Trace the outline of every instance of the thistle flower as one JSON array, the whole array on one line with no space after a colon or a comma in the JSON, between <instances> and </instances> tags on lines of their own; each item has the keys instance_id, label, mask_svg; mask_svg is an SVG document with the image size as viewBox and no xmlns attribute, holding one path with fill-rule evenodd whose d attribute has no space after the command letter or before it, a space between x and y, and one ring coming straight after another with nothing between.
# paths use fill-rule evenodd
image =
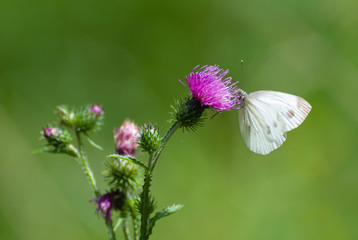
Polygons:
<instances>
[{"instance_id":1,"label":"thistle flower","mask_svg":"<svg viewBox=\"0 0 358 240\"><path fill-rule=\"evenodd\" d=\"M205 65L195 72L195 71L199 66L198 64L188 76L186 76L186 81L189 87L192 97L197 100L200 101L201 105L218 111L228 111L236 106L236 97L238 90L231 82L231 76L223 79L228 72L228 70L220 69L218 65L210 66Z\"/></svg>"},{"instance_id":2,"label":"thistle flower","mask_svg":"<svg viewBox=\"0 0 358 240\"><path fill-rule=\"evenodd\" d=\"M141 128L140 133L141 131L140 135L139 144L143 151L149 152L152 153L157 151L161 145L162 143L162 138L156 128L154 127L150 124L146 124L145 126Z\"/></svg>"},{"instance_id":3,"label":"thistle flower","mask_svg":"<svg viewBox=\"0 0 358 240\"><path fill-rule=\"evenodd\" d=\"M134 123L128 120L122 124L120 128L114 131L114 137L116 152L120 155L125 155L130 157L134 157L135 151L138 145L137 143L137 139L139 136L139 130L138 126Z\"/></svg>"},{"instance_id":4,"label":"thistle flower","mask_svg":"<svg viewBox=\"0 0 358 240\"><path fill-rule=\"evenodd\" d=\"M102 213L102 217L108 222L110 222L111 218L112 210L120 210L123 208L125 200L125 194L122 193L118 190L113 190L101 196L97 199L92 200L92 202L96 202L97 204L97 215L100 211Z\"/></svg>"}]
</instances>

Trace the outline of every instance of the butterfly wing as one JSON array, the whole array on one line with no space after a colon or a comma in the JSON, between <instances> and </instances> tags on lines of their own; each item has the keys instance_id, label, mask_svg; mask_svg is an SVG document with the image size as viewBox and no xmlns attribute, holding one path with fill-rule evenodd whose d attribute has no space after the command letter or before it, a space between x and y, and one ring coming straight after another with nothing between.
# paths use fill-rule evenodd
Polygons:
<instances>
[{"instance_id":1,"label":"butterfly wing","mask_svg":"<svg viewBox=\"0 0 358 240\"><path fill-rule=\"evenodd\" d=\"M245 106L239 110L239 119L241 134L248 148L253 152L265 155L282 145L282 144L286 139L285 126L285 122L277 111L272 108L266 103L255 97L250 97L249 95L245 97Z\"/></svg>"},{"instance_id":2,"label":"butterfly wing","mask_svg":"<svg viewBox=\"0 0 358 240\"><path fill-rule=\"evenodd\" d=\"M295 128L301 124L311 110L311 105L302 98L290 94L272 91L259 91L245 95L244 106L239 111L239 118L241 134L245 142L249 149L256 153L263 154L267 154L282 145L282 144L286 139L286 132Z\"/></svg>"},{"instance_id":3,"label":"butterfly wing","mask_svg":"<svg viewBox=\"0 0 358 240\"><path fill-rule=\"evenodd\" d=\"M286 125L285 131L289 131L299 126L304 120L306 118L312 107L307 101L300 97L293 95L285 93L273 91L258 91L250 94L249 93L249 97L253 97L258 99L266 103L273 109L280 114Z\"/></svg>"}]
</instances>

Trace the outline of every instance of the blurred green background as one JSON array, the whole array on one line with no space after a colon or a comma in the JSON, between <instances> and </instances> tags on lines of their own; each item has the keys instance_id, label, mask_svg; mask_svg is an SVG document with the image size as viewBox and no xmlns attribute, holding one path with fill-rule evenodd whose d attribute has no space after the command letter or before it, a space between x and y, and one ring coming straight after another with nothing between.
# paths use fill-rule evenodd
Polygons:
<instances>
[{"instance_id":1,"label":"blurred green background","mask_svg":"<svg viewBox=\"0 0 358 240\"><path fill-rule=\"evenodd\" d=\"M267 156L256 155L247 149L240 135L237 112L226 112L209 121L195 133L177 133L169 143L154 172L153 191L160 209L175 202L186 205L180 212L159 222L154 230L152 239L246 239L298 240L305 239L358 239L358 126L357 97L358 83L358 2L354 0L299 0L245 1L241 0L205 1L137 1L1 0L0 8L0 239L62 239L107 239L106 229L101 218L95 216L95 205L89 202L93 195L78 164L67 156L46 154L35 155L31 152L43 144L39 140L41 128L56 120L54 113L55 107L60 104L80 105L90 103L101 103L106 113L105 126L93 138L105 150L89 150L90 160L102 188L105 186L100 175L104 156L114 151L112 132L127 117L140 124L150 121L158 124L164 133L170 126L168 122L170 107L174 99L187 94L187 89L178 82L196 65L217 64L230 71L230 76L240 81L240 87L249 92L265 89L286 92L304 97L314 108L302 126L288 134L288 141L280 148ZM240 59L245 61L243 78L240 71Z\"/></svg>"}]
</instances>

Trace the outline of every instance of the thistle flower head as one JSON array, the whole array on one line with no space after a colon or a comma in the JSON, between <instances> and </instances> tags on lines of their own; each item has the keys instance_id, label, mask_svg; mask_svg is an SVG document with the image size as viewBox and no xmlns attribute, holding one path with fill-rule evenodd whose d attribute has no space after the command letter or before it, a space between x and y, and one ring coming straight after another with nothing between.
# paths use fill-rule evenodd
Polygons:
<instances>
[{"instance_id":1,"label":"thistle flower head","mask_svg":"<svg viewBox=\"0 0 358 240\"><path fill-rule=\"evenodd\" d=\"M118 190L113 190L101 196L97 199L92 200L92 201L97 203L97 215L100 211L102 213L102 217L108 222L110 222L111 218L112 210L121 210L123 207L125 200L125 194L122 193Z\"/></svg>"},{"instance_id":2,"label":"thistle flower head","mask_svg":"<svg viewBox=\"0 0 358 240\"><path fill-rule=\"evenodd\" d=\"M138 145L137 143L137 139L139 136L139 130L138 126L134 123L128 120L122 124L120 128L114 131L114 139L115 143L116 151L119 155L125 155L130 157L134 157L135 151Z\"/></svg>"},{"instance_id":3,"label":"thistle flower head","mask_svg":"<svg viewBox=\"0 0 358 240\"><path fill-rule=\"evenodd\" d=\"M224 78L228 71L227 70L220 69L218 65L210 66L205 65L198 70L194 71L200 66L195 67L191 73L186 77L186 81L189 87L192 96L201 103L202 106L208 107L217 111L228 111L236 106L236 95L238 90L231 82L232 79L230 77Z\"/></svg>"}]
</instances>

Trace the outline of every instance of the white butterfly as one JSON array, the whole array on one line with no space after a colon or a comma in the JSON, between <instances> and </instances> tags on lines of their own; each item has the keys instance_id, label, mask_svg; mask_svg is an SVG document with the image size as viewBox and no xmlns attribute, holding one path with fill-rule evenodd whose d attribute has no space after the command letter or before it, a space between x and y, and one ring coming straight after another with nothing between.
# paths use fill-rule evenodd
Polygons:
<instances>
[{"instance_id":1,"label":"white butterfly","mask_svg":"<svg viewBox=\"0 0 358 240\"><path fill-rule=\"evenodd\" d=\"M300 97L285 93L273 91L259 91L247 94L241 90L239 93L239 102L240 106L239 111L239 121L241 134L248 148L252 151L256 153L265 155L279 147L286 139L286 133L291 130L299 126L307 116L311 109L311 105L306 101Z\"/></svg>"}]
</instances>

